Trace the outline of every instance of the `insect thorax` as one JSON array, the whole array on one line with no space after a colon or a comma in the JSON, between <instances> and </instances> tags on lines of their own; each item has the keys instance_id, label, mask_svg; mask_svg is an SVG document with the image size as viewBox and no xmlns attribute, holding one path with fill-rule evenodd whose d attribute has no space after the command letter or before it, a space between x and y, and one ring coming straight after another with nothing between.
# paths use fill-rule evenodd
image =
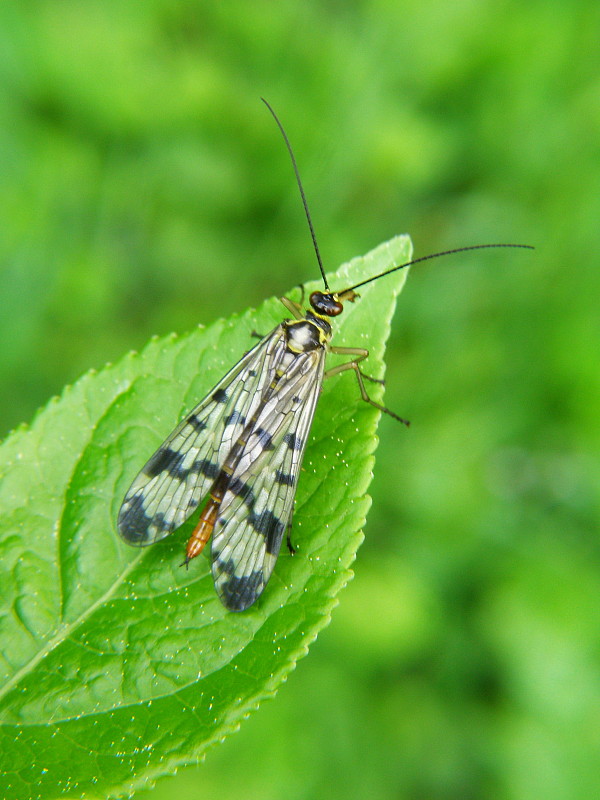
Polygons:
<instances>
[{"instance_id":1,"label":"insect thorax","mask_svg":"<svg viewBox=\"0 0 600 800\"><path fill-rule=\"evenodd\" d=\"M326 343L330 340L332 333L331 327L327 320L308 310L305 319L285 323L288 349L293 352L297 353L310 352L325 347Z\"/></svg>"}]
</instances>

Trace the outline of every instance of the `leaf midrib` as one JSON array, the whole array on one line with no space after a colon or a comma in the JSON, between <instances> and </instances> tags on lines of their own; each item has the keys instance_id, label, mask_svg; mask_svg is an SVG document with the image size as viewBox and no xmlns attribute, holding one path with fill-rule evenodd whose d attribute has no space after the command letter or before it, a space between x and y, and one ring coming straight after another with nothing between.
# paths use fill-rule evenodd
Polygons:
<instances>
[{"instance_id":1,"label":"leaf midrib","mask_svg":"<svg viewBox=\"0 0 600 800\"><path fill-rule=\"evenodd\" d=\"M17 671L4 685L0 690L0 701L12 691L22 678L28 674L35 667L57 646L62 643L101 606L113 597L115 592L138 564L143 557L144 553L139 553L123 570L118 577L103 594L70 623L62 624L55 635L27 662L20 667Z\"/></svg>"}]
</instances>

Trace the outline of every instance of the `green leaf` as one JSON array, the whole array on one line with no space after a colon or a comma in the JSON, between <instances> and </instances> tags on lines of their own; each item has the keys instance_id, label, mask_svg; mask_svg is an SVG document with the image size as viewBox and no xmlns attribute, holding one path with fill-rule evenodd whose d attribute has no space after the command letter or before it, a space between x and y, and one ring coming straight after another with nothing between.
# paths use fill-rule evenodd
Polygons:
<instances>
[{"instance_id":1,"label":"green leaf","mask_svg":"<svg viewBox=\"0 0 600 800\"><path fill-rule=\"evenodd\" d=\"M330 617L338 593L351 577L350 565L362 540L379 413L361 399L352 373L325 381L301 475L292 536L298 552L293 558L283 551L269 585L256 605L242 614L227 613L214 594L207 557L198 558L187 570L180 567L191 522L160 544L140 550L127 547L116 534L114 518L132 478L186 410L194 406L252 343L251 330L267 332L287 314L275 298L256 310L197 330L186 336L152 340L140 355L131 354L115 365L85 376L40 412L29 429L15 431L1 447L0 522L1 619L0 770L5 777L4 798L78 796L87 791L105 797L123 794L200 757L208 745L232 731L263 698L274 693ZM363 288L361 300L346 306L333 340L338 345L369 347L368 373L383 376L383 353L397 294L407 276L405 270ZM335 291L410 258L409 238L398 237L344 266L329 281ZM373 397L379 398L382 387L372 384Z\"/></svg>"}]
</instances>

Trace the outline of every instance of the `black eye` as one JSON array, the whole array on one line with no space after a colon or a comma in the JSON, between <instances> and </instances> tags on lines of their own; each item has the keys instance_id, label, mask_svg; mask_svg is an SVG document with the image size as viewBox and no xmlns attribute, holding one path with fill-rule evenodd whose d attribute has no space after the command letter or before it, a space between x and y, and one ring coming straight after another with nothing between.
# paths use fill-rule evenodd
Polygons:
<instances>
[{"instance_id":1,"label":"black eye","mask_svg":"<svg viewBox=\"0 0 600 800\"><path fill-rule=\"evenodd\" d=\"M319 314L325 316L336 316L343 312L343 305L331 294L326 294L318 291L312 293L309 298L312 308Z\"/></svg>"}]
</instances>

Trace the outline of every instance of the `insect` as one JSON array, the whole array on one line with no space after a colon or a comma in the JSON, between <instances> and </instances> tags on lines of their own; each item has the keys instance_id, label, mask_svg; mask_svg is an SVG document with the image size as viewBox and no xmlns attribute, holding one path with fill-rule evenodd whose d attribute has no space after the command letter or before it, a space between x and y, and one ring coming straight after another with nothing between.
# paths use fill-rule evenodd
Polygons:
<instances>
[{"instance_id":1,"label":"insect","mask_svg":"<svg viewBox=\"0 0 600 800\"><path fill-rule=\"evenodd\" d=\"M291 315L260 340L185 417L144 466L126 494L118 516L118 531L126 543L144 547L164 538L182 525L207 497L198 522L187 543L185 565L200 554L211 536L212 575L218 596L227 609L240 612L250 607L262 593L273 571L284 536L288 532L288 547L293 551L289 537L296 488L307 441L323 379L351 369L355 373L362 399L400 422L407 422L369 397L364 380L381 382L364 374L359 365L368 355L368 349L332 346L332 319L342 314L345 302L354 302L359 296L355 290L392 272L427 259L455 252L488 247L521 247L525 245L477 245L419 258L397 266L341 291L331 291L326 278L298 169L287 135L271 106L264 101L279 127L290 155L325 288L310 295L308 309L284 297L282 303ZM344 354L351 359L326 371L325 364L326 353Z\"/></svg>"}]
</instances>

